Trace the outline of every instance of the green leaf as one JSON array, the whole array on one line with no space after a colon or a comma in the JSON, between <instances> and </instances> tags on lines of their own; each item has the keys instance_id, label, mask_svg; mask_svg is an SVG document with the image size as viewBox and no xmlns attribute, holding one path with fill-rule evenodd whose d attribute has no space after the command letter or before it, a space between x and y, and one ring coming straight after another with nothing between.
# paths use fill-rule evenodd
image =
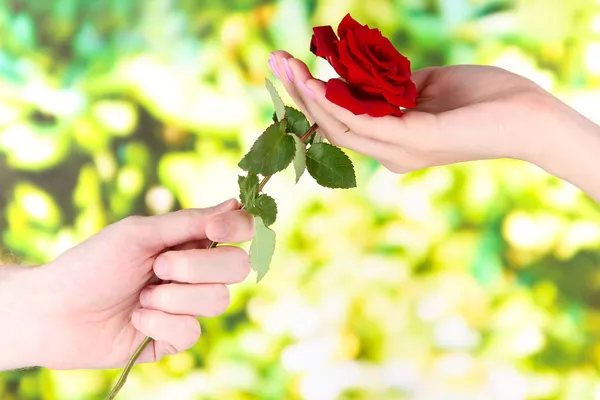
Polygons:
<instances>
[{"instance_id":1,"label":"green leaf","mask_svg":"<svg viewBox=\"0 0 600 400\"><path fill-rule=\"evenodd\" d=\"M285 106L274 85L269 79L265 79L265 84L273 102L278 122L284 119L285 115Z\"/></svg>"},{"instance_id":2,"label":"green leaf","mask_svg":"<svg viewBox=\"0 0 600 400\"><path fill-rule=\"evenodd\" d=\"M310 124L306 117L303 113L296 109L289 106L285 106L285 116L288 123L288 132L293 132L296 136L301 137L307 132L310 127Z\"/></svg>"},{"instance_id":3,"label":"green leaf","mask_svg":"<svg viewBox=\"0 0 600 400\"><path fill-rule=\"evenodd\" d=\"M342 150L332 145L325 143L318 143L311 146L307 153L307 168L312 177L322 186L330 188L351 188L356 187L356 179L353 165L351 161Z\"/></svg>"},{"instance_id":4,"label":"green leaf","mask_svg":"<svg viewBox=\"0 0 600 400\"><path fill-rule=\"evenodd\" d=\"M240 198L245 210L254 215L262 218L266 226L268 226L275 222L277 213L277 207L274 199L266 194L258 194L259 182L258 177L254 174L249 173L248 177L240 176L238 178L238 182L240 189Z\"/></svg>"},{"instance_id":5,"label":"green leaf","mask_svg":"<svg viewBox=\"0 0 600 400\"><path fill-rule=\"evenodd\" d=\"M238 183L240 190L240 199L242 203L246 208L246 209L254 207L255 201L258 195L259 180L257 175L250 173L246 177L242 176L238 176Z\"/></svg>"},{"instance_id":6,"label":"green leaf","mask_svg":"<svg viewBox=\"0 0 600 400\"><path fill-rule=\"evenodd\" d=\"M306 147L304 143L300 139L300 138L295 135L290 135L294 138L296 150L295 151L295 155L293 160L293 164L296 175L296 184L299 180L303 174L306 168Z\"/></svg>"},{"instance_id":7,"label":"green leaf","mask_svg":"<svg viewBox=\"0 0 600 400\"><path fill-rule=\"evenodd\" d=\"M323 137L317 133L315 133L312 138L311 144L314 144L321 143L325 141L324 137Z\"/></svg>"},{"instance_id":8,"label":"green leaf","mask_svg":"<svg viewBox=\"0 0 600 400\"><path fill-rule=\"evenodd\" d=\"M243 158L238 165L242 169L255 174L260 174L265 176L271 175L284 169L291 163L295 152L295 146L294 141L290 135L285 134L286 125L285 120L271 125L256 141L249 152Z\"/></svg>"},{"instance_id":9,"label":"green leaf","mask_svg":"<svg viewBox=\"0 0 600 400\"><path fill-rule=\"evenodd\" d=\"M269 269L273 254L275 249L276 239L276 235L274 231L267 227L265 225L261 217L255 215L255 236L250 247L249 256L250 264L253 270L257 272L257 283L265 276Z\"/></svg>"},{"instance_id":10,"label":"green leaf","mask_svg":"<svg viewBox=\"0 0 600 400\"><path fill-rule=\"evenodd\" d=\"M269 226L275 222L277 214L277 208L275 200L271 197L265 194L260 194L256 199L254 203L251 208L247 208L247 211L256 216L261 217L265 225L265 226Z\"/></svg>"}]
</instances>

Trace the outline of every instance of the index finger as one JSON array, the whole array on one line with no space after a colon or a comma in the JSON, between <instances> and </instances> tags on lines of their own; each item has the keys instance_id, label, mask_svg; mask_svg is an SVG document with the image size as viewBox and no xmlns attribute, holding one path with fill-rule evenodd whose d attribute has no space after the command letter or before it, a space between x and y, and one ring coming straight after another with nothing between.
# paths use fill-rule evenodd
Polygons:
<instances>
[{"instance_id":1,"label":"index finger","mask_svg":"<svg viewBox=\"0 0 600 400\"><path fill-rule=\"evenodd\" d=\"M296 59L290 54L284 51L280 50L271 53L272 57L271 62L272 68L275 68L278 76L285 89L296 105L305 115L312 119L302 98L298 93L294 84L298 79L303 81L312 77L308 68L302 61Z\"/></svg>"}]
</instances>

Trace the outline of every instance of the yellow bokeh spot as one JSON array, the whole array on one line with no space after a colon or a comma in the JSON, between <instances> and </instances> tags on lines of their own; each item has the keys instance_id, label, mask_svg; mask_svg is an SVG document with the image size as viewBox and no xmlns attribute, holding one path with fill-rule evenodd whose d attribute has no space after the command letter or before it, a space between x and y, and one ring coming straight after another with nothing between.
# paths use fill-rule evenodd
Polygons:
<instances>
[{"instance_id":1,"label":"yellow bokeh spot","mask_svg":"<svg viewBox=\"0 0 600 400\"><path fill-rule=\"evenodd\" d=\"M587 45L587 49L585 55L585 64L589 72L596 75L600 75L600 42L593 42Z\"/></svg>"},{"instance_id":2,"label":"yellow bokeh spot","mask_svg":"<svg viewBox=\"0 0 600 400\"><path fill-rule=\"evenodd\" d=\"M119 172L117 178L117 183L120 190L123 194L129 197L133 197L140 193L143 188L144 183L145 179L143 173L139 168L132 166L124 166Z\"/></svg>"},{"instance_id":3,"label":"yellow bokeh spot","mask_svg":"<svg viewBox=\"0 0 600 400\"><path fill-rule=\"evenodd\" d=\"M131 103L125 101L113 100L102 100L93 105L92 112L97 122L107 131L116 136L129 136L133 131L137 124L137 111Z\"/></svg>"},{"instance_id":4,"label":"yellow bokeh spot","mask_svg":"<svg viewBox=\"0 0 600 400\"><path fill-rule=\"evenodd\" d=\"M591 26L592 32L597 33L595 34L600 34L600 14L596 14L594 18L592 20Z\"/></svg>"},{"instance_id":5,"label":"yellow bokeh spot","mask_svg":"<svg viewBox=\"0 0 600 400\"><path fill-rule=\"evenodd\" d=\"M508 47L493 61L493 65L500 67L530 79L545 89L551 91L554 86L554 82L555 78L551 72L542 70L537 67L533 58L524 53L522 50L516 47Z\"/></svg>"},{"instance_id":6,"label":"yellow bokeh spot","mask_svg":"<svg viewBox=\"0 0 600 400\"><path fill-rule=\"evenodd\" d=\"M47 227L57 227L61 220L61 214L59 209L53 198L47 193L41 189L33 185L26 183L21 183L16 186L14 190L14 195L15 201L18 207L25 212L29 220Z\"/></svg>"},{"instance_id":7,"label":"yellow bokeh spot","mask_svg":"<svg viewBox=\"0 0 600 400\"><path fill-rule=\"evenodd\" d=\"M506 219L503 229L503 233L509 243L516 248L523 249L541 250L549 248L556 240L559 234L564 228L565 223L561 218L556 215L548 213L540 213L533 215L518 211L510 214Z\"/></svg>"},{"instance_id":8,"label":"yellow bokeh spot","mask_svg":"<svg viewBox=\"0 0 600 400\"><path fill-rule=\"evenodd\" d=\"M165 361L169 370L177 374L185 373L193 369L195 364L193 356L188 352L183 352L178 354L166 358Z\"/></svg>"}]
</instances>

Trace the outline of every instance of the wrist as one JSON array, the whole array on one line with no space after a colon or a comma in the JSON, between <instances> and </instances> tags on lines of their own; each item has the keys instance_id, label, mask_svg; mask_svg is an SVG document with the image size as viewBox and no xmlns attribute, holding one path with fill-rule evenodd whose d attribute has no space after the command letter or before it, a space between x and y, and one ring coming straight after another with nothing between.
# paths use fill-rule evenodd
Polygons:
<instances>
[{"instance_id":1,"label":"wrist","mask_svg":"<svg viewBox=\"0 0 600 400\"><path fill-rule=\"evenodd\" d=\"M0 370L16 369L43 366L43 340L44 336L51 334L42 321L44 316L43 307L44 302L42 292L43 280L40 275L39 267L0 266L0 321L2 321L2 329L0 329Z\"/></svg>"},{"instance_id":2,"label":"wrist","mask_svg":"<svg viewBox=\"0 0 600 400\"><path fill-rule=\"evenodd\" d=\"M560 101L556 100L557 104L554 109L554 118L549 119L552 125L548 132L543 149L533 162L551 174L568 182L578 187L600 202L600 181L595 173L600 165L600 127Z\"/></svg>"}]
</instances>

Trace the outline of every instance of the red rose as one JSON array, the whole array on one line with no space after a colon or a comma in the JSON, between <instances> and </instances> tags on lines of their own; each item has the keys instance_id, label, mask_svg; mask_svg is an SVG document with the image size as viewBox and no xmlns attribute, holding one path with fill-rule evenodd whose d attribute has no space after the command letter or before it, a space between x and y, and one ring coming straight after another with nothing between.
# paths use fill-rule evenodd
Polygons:
<instances>
[{"instance_id":1,"label":"red rose","mask_svg":"<svg viewBox=\"0 0 600 400\"><path fill-rule=\"evenodd\" d=\"M370 28L357 22L348 13L340 23L338 29L338 38L331 26L315 27L311 42L311 50L314 54L327 60L333 67L342 79L330 79L326 85L326 99L356 114L367 114L374 117L390 115L402 116L400 107L411 108L416 106L417 90L411 79L410 61L395 49L389 40L383 36L379 30Z\"/></svg>"}]
</instances>

